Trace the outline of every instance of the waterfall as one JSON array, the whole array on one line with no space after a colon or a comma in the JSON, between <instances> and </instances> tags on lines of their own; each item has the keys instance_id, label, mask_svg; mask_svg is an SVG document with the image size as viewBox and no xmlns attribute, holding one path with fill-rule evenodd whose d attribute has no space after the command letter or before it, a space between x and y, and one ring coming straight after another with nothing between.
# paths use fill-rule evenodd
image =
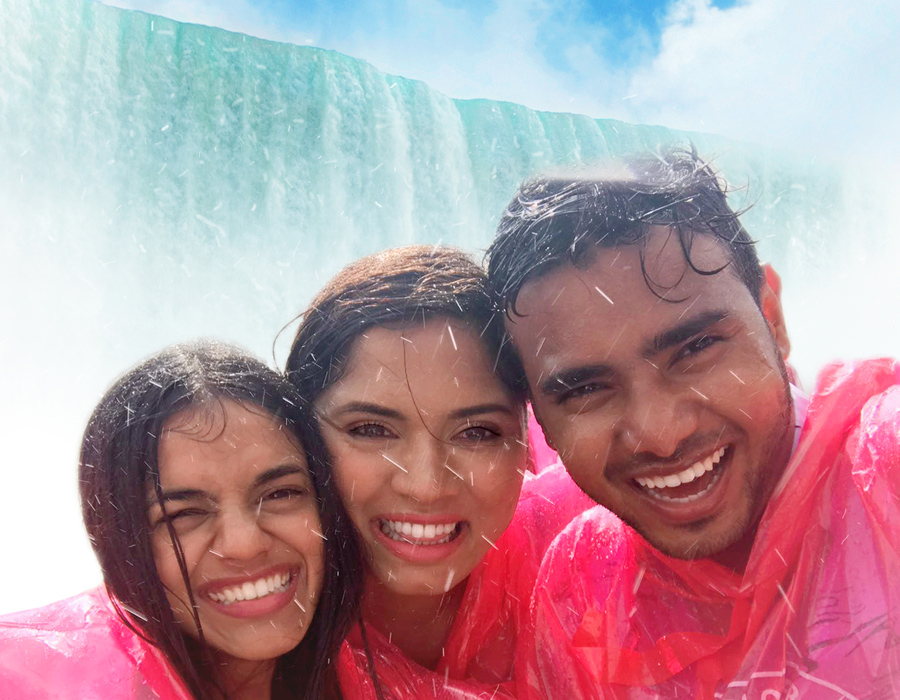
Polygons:
<instances>
[{"instance_id":1,"label":"waterfall","mask_svg":"<svg viewBox=\"0 0 900 700\"><path fill-rule=\"evenodd\" d=\"M0 292L2 296L0 356L4 363L2 432L6 466L0 513L4 531L23 534L5 540L8 571L27 572L34 583L27 589L5 580L0 612L39 604L82 589L99 580L79 519L74 467L81 429L104 388L135 361L169 343L207 335L232 340L271 360L273 338L298 313L325 279L354 258L390 246L414 242L449 243L480 252L489 244L497 219L520 181L536 171L672 144L694 144L737 186L735 206L752 204L744 224L784 276L787 313L802 377L811 378L818 364L833 355L898 351L897 335L880 337L877 324L886 299L897 299L898 283L864 273L874 261L900 260L897 242L883 240L884 202L862 174L829 161L827 155L789 154L717 136L573 115L537 112L508 102L451 99L420 82L382 73L364 61L320 49L282 44L110 7L88 0L4 0L0 8ZM862 312L840 301L861 291L879 297Z\"/></svg>"}]
</instances>

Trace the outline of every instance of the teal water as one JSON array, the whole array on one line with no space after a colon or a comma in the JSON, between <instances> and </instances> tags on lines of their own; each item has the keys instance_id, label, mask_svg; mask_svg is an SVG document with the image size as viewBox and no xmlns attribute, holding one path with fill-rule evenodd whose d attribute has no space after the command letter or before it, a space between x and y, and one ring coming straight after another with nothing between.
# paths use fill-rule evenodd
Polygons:
<instances>
[{"instance_id":1,"label":"teal water","mask_svg":"<svg viewBox=\"0 0 900 700\"><path fill-rule=\"evenodd\" d=\"M5 365L1 435L7 448L6 491L0 495L0 524L6 532L23 532L8 547L8 559L42 583L29 588L3 582L0 612L40 603L87 586L97 578L81 528L73 482L78 438L89 411L109 381L135 361L168 343L204 335L227 338L271 359L273 338L332 273L357 256L408 242L452 242L478 252L488 245L498 216L521 180L536 171L679 142L692 142L745 191L736 195L735 205L754 204L745 219L763 254L783 271L789 326L795 329L795 361L806 378L830 355L898 351L897 335L883 336L878 325L884 298L897 299L897 282L869 272L872 265L900 259L896 242L885 242L883 201L858 172L828 161L827 155L787 154L724 138L574 115L538 112L510 103L454 100L416 81L382 73L365 62L329 51L277 43L109 7L87 0L2 0L0 11L0 357ZM877 303L851 309L842 300L864 292Z\"/></svg>"}]
</instances>

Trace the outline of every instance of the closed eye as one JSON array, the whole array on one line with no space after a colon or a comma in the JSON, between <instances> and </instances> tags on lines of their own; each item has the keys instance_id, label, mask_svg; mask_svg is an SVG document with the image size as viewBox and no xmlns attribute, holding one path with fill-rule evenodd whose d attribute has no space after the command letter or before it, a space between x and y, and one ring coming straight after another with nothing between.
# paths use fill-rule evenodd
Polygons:
<instances>
[{"instance_id":1,"label":"closed eye","mask_svg":"<svg viewBox=\"0 0 900 700\"><path fill-rule=\"evenodd\" d=\"M168 511L157 520L153 527L161 527L167 522L171 522L176 529L182 529L191 527L210 515L208 510L193 507L172 511Z\"/></svg>"}]
</instances>

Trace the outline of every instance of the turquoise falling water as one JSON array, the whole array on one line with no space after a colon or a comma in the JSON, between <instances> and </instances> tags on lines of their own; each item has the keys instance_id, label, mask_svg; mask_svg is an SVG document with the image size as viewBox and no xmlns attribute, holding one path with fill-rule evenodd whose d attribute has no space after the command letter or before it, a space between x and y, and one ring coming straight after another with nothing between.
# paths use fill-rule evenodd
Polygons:
<instances>
[{"instance_id":1,"label":"turquoise falling water","mask_svg":"<svg viewBox=\"0 0 900 700\"><path fill-rule=\"evenodd\" d=\"M839 306L840 298L871 283L863 273L873 258L900 260L896 245L871 253L880 236L881 201L858 179L820 157L784 154L714 136L566 114L541 113L510 103L452 99L419 82L385 74L366 63L331 51L288 45L112 8L86 0L3 0L0 8L0 357L4 366L2 432L5 466L0 508L6 551L7 570L27 572L32 585L3 581L0 612L42 603L90 585L98 579L80 524L74 478L78 440L90 409L117 373L167 343L208 335L229 339L271 359L273 339L327 277L356 256L410 242L453 243L479 252L490 242L496 221L521 179L536 171L689 140L714 160L732 183L748 186L734 204L753 203L745 224L784 276L789 325L794 328L800 373L809 379L822 359L858 351L853 344L877 317ZM854 316L857 326L822 336L840 315ZM871 350L897 352L896 334Z\"/></svg>"}]
</instances>

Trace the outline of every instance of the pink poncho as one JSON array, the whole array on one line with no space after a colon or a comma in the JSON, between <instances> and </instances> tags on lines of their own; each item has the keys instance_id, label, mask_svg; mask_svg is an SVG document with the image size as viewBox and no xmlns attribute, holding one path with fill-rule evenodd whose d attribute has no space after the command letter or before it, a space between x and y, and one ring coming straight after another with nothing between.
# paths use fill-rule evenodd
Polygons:
<instances>
[{"instance_id":1,"label":"pink poncho","mask_svg":"<svg viewBox=\"0 0 900 700\"><path fill-rule=\"evenodd\" d=\"M527 474L513 522L467 580L465 594L445 647L445 655L435 671L429 671L408 660L402 652L374 629L367 625L367 634L379 676L386 686L392 686L390 697L400 700L413 700L424 697L422 688L429 689L429 697L500 699L513 694L518 638L530 623L529 604L542 556L553 539L571 519L594 505L574 483L561 466L546 468L537 475ZM363 659L358 629L350 639L358 658Z\"/></svg>"},{"instance_id":2,"label":"pink poncho","mask_svg":"<svg viewBox=\"0 0 900 700\"><path fill-rule=\"evenodd\" d=\"M0 617L0 697L21 700L60 698L76 698L83 700L190 700L190 696L180 679L156 647L141 639L118 616L104 588L100 587L85 593L38 609Z\"/></svg>"},{"instance_id":3,"label":"pink poncho","mask_svg":"<svg viewBox=\"0 0 900 700\"><path fill-rule=\"evenodd\" d=\"M534 598L535 637L526 642L528 662L520 677L520 698L560 700L583 698L686 698L705 700L887 699L900 697L900 369L890 360L878 360L849 365L832 365L822 373L796 450L760 524L745 574L739 575L708 560L684 561L661 555L632 530L598 507L577 519L556 540L542 565Z\"/></svg>"}]
</instances>

